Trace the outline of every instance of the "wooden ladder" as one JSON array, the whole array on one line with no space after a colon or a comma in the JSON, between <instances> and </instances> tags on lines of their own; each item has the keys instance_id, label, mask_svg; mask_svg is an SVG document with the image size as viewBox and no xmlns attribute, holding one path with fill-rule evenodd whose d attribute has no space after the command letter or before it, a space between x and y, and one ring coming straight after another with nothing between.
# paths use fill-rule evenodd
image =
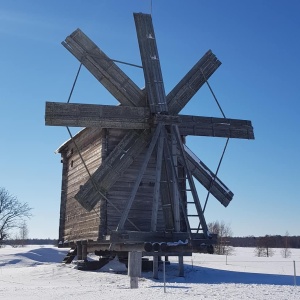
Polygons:
<instances>
[{"instance_id":1,"label":"wooden ladder","mask_svg":"<svg viewBox=\"0 0 300 300\"><path fill-rule=\"evenodd\" d=\"M69 250L67 254L64 258L62 262L62 263L69 264L71 263L76 256L77 254L77 248L76 246L72 246L70 250Z\"/></svg>"}]
</instances>

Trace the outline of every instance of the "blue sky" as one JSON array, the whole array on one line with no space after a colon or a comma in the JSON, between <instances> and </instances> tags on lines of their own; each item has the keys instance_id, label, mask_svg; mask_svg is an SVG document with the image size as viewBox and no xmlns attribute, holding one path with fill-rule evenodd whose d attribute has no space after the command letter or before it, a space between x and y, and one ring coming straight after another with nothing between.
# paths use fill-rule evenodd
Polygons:
<instances>
[{"instance_id":1,"label":"blue sky","mask_svg":"<svg viewBox=\"0 0 300 300\"><path fill-rule=\"evenodd\" d=\"M173 87L208 49L212 50L223 63L210 79L210 83L227 117L252 120L255 131L256 140L230 140L218 176L236 194L227 209L210 197L205 214L207 221L222 220L230 225L235 236L281 234L300 235L300 198L299 194L300 146L299 132L300 126L299 86L300 50L300 1L263 1L259 0L203 1L199 0L179 1L164 1L152 0L152 14L166 91L170 91ZM34 216L28 223L30 238L57 238L58 230L61 178L60 156L53 153L69 137L65 127L45 127L44 122L45 101L66 102L79 65L78 61L61 45L62 41L77 28L81 29L111 58L141 65L132 12L151 13L151 0L46 1L22 0L6 1L0 0L0 124L1 136L0 159L0 185L32 207ZM118 104L84 68L81 73L72 98L72 102L107 104ZM216 170L226 139L199 137L188 137L187 144L212 170ZM186 107L182 113L218 117L222 116L207 88L203 86ZM142 71L136 68L120 66L140 87L145 86ZM199 193L202 200L206 194L199 185Z\"/></svg>"}]
</instances>

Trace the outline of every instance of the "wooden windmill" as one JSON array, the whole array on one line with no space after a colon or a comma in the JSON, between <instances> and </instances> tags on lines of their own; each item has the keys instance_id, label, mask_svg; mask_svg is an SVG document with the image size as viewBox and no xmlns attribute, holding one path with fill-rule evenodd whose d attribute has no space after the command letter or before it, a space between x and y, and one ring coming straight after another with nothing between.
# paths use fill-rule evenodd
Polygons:
<instances>
[{"instance_id":1,"label":"wooden windmill","mask_svg":"<svg viewBox=\"0 0 300 300\"><path fill-rule=\"evenodd\" d=\"M253 129L250 121L220 118L181 115L180 112L200 88L221 64L214 54L209 50L166 96L154 31L150 14L134 14L135 22L145 80L145 88L141 89L105 54L78 28L62 43L96 78L120 103L119 106L46 102L46 125L86 127L83 131L62 146L58 150L62 155L64 164L60 228L60 239L69 242L85 241L89 250L114 251L141 250L145 252L181 253L210 251L215 237L209 233L199 198L195 186L194 179L198 180L218 201L226 207L234 195L219 178L186 147L184 142L187 135L246 139L254 139ZM194 214L198 219L199 227L190 228L190 205L194 206ZM177 241L183 241L180 247L175 246Z\"/></svg>"}]
</instances>

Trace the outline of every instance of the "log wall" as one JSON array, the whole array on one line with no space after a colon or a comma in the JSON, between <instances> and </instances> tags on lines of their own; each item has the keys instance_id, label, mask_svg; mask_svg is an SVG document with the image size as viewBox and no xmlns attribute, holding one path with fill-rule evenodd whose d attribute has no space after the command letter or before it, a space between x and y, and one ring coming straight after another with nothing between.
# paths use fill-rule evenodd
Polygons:
<instances>
[{"instance_id":1,"label":"log wall","mask_svg":"<svg viewBox=\"0 0 300 300\"><path fill-rule=\"evenodd\" d=\"M150 160L145 173L143 177L131 209L129 213L129 218L141 231L150 231L153 198L156 166L156 153L154 152ZM145 150L138 157L116 182L108 192L107 196L112 203L121 211L123 211L132 190L132 188L137 177L141 166L144 160ZM108 230L115 230L120 219L120 215L112 205L108 202L107 207L107 224ZM107 143L107 148L109 152L111 152L126 132L118 130L111 129L108 130ZM164 222L161 208L159 206L157 230L164 230ZM136 230L136 228L127 221L126 222L124 228L126 230Z\"/></svg>"},{"instance_id":2,"label":"log wall","mask_svg":"<svg viewBox=\"0 0 300 300\"><path fill-rule=\"evenodd\" d=\"M74 198L75 194L79 191L80 185L82 185L90 178L72 141L71 140L58 150L61 154L63 167L61 201L59 232L59 240L70 241L74 241L84 239L97 239L99 234L99 227L101 224L100 213L100 204L99 202L93 211L87 212ZM88 128L76 135L75 140L80 150L82 156L91 174L98 168L102 161L103 153L103 146L105 137L103 131L93 128Z\"/></svg>"},{"instance_id":3,"label":"log wall","mask_svg":"<svg viewBox=\"0 0 300 300\"><path fill-rule=\"evenodd\" d=\"M109 234L111 230L116 230L121 216L119 211L123 211L130 196L135 181L139 173L140 168L144 160L146 148L122 175L106 194L106 196L110 201L100 200L94 209L89 212L83 208L80 204L74 197L84 183L89 180L89 176L77 152L72 140L70 140L60 147L59 152L61 153L63 166L61 201L59 236L60 240L67 241L88 240L86 239L96 240L101 239L104 235ZM80 150L81 154L91 174L93 174L105 158L117 145L127 132L128 130L87 128L78 133L74 138ZM129 219L142 231L151 232L151 222L156 166L156 150L154 150L141 182L129 213ZM165 231L165 225L163 213L160 200L157 219L157 231ZM137 230L130 222L126 221L124 228L126 230ZM119 212L115 209L114 205L118 208ZM183 191L183 196L185 199L185 194Z\"/></svg>"}]
</instances>

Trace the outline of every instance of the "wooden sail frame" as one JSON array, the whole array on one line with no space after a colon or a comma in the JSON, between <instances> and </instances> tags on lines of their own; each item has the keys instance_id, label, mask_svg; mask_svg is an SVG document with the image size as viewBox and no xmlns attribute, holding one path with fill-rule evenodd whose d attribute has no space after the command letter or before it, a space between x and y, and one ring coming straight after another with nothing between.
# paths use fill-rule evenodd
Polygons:
<instances>
[{"instance_id":1,"label":"wooden sail frame","mask_svg":"<svg viewBox=\"0 0 300 300\"><path fill-rule=\"evenodd\" d=\"M185 147L182 137L189 135L247 139L255 139L251 121L233 119L180 115L179 113L221 64L210 49L179 82L167 96L165 92L153 25L151 16L146 14L134 14L135 21L146 85L146 89L141 89L95 44L78 28L62 43L122 105L118 106L46 102L46 125L59 126L92 127L103 129L119 129L128 130L116 147L108 155L87 181L75 195L75 199L88 211L92 211L101 199L101 195L105 195L120 177L140 155L144 155L144 160L140 168L129 198L122 213L117 227L110 231L110 235L97 242L90 243L90 248L97 247L101 250L124 251L141 248L145 242L172 242L186 238L190 241L184 246L176 248L175 252L198 251L207 251L213 242L213 236L209 233L193 178L197 179L214 197L226 207L234 195L211 170ZM134 232L123 230L128 219L128 215L150 158L156 148L156 178L153 191L153 202L149 232ZM181 164L190 186L202 232L196 234L191 232L184 201L175 164ZM161 202L165 218L165 232L156 232L158 203ZM185 223L183 233L181 223Z\"/></svg>"}]
</instances>

